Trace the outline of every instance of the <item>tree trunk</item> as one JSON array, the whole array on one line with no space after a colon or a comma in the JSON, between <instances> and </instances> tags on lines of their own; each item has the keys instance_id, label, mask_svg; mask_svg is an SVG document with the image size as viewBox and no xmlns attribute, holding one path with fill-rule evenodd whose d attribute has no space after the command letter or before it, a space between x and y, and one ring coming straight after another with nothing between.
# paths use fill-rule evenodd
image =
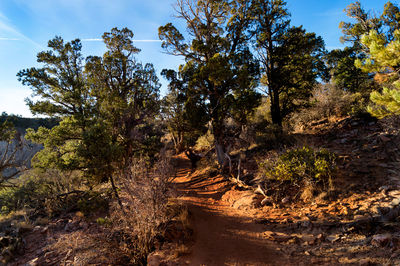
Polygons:
<instances>
[{"instance_id":1,"label":"tree trunk","mask_svg":"<svg viewBox=\"0 0 400 266\"><path fill-rule=\"evenodd\" d=\"M121 200L119 196L118 191L115 185L113 177L110 174L109 180L110 178L110 182L112 186L112 189L119 205L123 213L125 214L125 211Z\"/></svg>"},{"instance_id":2,"label":"tree trunk","mask_svg":"<svg viewBox=\"0 0 400 266\"><path fill-rule=\"evenodd\" d=\"M282 126L282 120L280 106L279 97L279 93L276 88L274 88L270 91L272 91L271 100L271 115L273 124L277 125Z\"/></svg>"},{"instance_id":3,"label":"tree trunk","mask_svg":"<svg viewBox=\"0 0 400 266\"><path fill-rule=\"evenodd\" d=\"M218 164L221 166L219 167L223 167L225 163L225 156L224 145L219 143L216 140L215 145L216 154L218 162Z\"/></svg>"},{"instance_id":4,"label":"tree trunk","mask_svg":"<svg viewBox=\"0 0 400 266\"><path fill-rule=\"evenodd\" d=\"M226 158L225 157L224 133L224 126L222 121L221 121L216 117L215 116L212 120L212 131L214 136L215 148L216 155L219 166L222 168L224 167Z\"/></svg>"}]
</instances>

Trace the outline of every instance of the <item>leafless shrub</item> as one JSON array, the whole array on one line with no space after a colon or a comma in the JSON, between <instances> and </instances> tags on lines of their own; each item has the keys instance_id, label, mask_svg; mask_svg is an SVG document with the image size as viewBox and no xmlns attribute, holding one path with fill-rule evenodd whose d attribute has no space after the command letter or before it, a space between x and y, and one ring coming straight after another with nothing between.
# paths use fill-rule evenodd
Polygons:
<instances>
[{"instance_id":1,"label":"leafless shrub","mask_svg":"<svg viewBox=\"0 0 400 266\"><path fill-rule=\"evenodd\" d=\"M12 180L28 169L30 165L30 161L33 156L37 150L26 140L19 133L15 133L13 138L3 139L5 138L0 138L0 184L3 186L8 186L12 185Z\"/></svg>"},{"instance_id":2,"label":"leafless shrub","mask_svg":"<svg viewBox=\"0 0 400 266\"><path fill-rule=\"evenodd\" d=\"M132 160L129 168L122 170L119 175L118 181L121 188L120 193L124 208L122 211L118 206L114 206L113 221L115 231L120 235L121 248L123 252L129 256L135 265L145 264L147 255L152 251L156 237L162 234L163 230L163 225L167 224L168 218L167 209L169 185L173 177L170 156L163 150L159 159L154 165L150 165L148 160L141 158Z\"/></svg>"},{"instance_id":3,"label":"leafless shrub","mask_svg":"<svg viewBox=\"0 0 400 266\"><path fill-rule=\"evenodd\" d=\"M356 114L363 111L363 100L361 94L347 92L330 84L324 84L316 87L313 92L313 96L311 100L312 106L301 110L293 114L289 122L294 130L301 130L312 122L333 117L340 117L352 114Z\"/></svg>"}]
</instances>

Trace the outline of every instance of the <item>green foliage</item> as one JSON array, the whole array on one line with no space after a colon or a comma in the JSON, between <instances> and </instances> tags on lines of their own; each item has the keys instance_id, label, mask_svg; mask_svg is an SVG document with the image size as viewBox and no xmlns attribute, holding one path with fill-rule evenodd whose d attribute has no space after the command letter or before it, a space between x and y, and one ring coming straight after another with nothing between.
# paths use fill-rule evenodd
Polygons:
<instances>
[{"instance_id":1,"label":"green foliage","mask_svg":"<svg viewBox=\"0 0 400 266\"><path fill-rule=\"evenodd\" d=\"M195 149L198 150L202 151L206 151L210 150L213 146L214 142L214 137L209 130L206 133L198 138L196 142Z\"/></svg>"},{"instance_id":2,"label":"green foliage","mask_svg":"<svg viewBox=\"0 0 400 266\"><path fill-rule=\"evenodd\" d=\"M166 121L168 130L172 137L176 151L181 152L194 146L198 138L207 131L206 124L209 118L206 113L204 104L199 96L195 94L190 94L190 91L185 90L185 84L184 77L179 78L179 74L172 70L163 70L162 74L170 83L168 87L170 92L163 99L162 113Z\"/></svg>"},{"instance_id":3,"label":"green foliage","mask_svg":"<svg viewBox=\"0 0 400 266\"><path fill-rule=\"evenodd\" d=\"M337 49L331 51L327 54L326 59L329 66L332 78L331 79L333 84L340 89L347 92L356 93L369 94L372 90L378 86L373 80L373 76L369 74L364 72L355 65L356 60L360 60L366 57L364 53L357 52L357 50L353 47L345 47L343 50Z\"/></svg>"},{"instance_id":4,"label":"green foliage","mask_svg":"<svg viewBox=\"0 0 400 266\"><path fill-rule=\"evenodd\" d=\"M11 212L19 210L24 208L29 209L33 209L37 213L44 215L54 216L71 211L80 211L87 215L99 210L108 208L108 192L102 193L95 191L85 191L86 187L81 184L82 174L78 172L64 172L53 170L42 171L35 169L29 171L19 178L13 187L4 188L0 190L0 205L3 211Z\"/></svg>"},{"instance_id":5,"label":"green foliage","mask_svg":"<svg viewBox=\"0 0 400 266\"><path fill-rule=\"evenodd\" d=\"M2 122L2 124L0 124L0 141L10 142L15 136L16 132L12 123L6 120L7 121Z\"/></svg>"},{"instance_id":6,"label":"green foliage","mask_svg":"<svg viewBox=\"0 0 400 266\"><path fill-rule=\"evenodd\" d=\"M26 139L38 144L44 145L44 149L38 152L34 157L32 161L33 167L44 169L78 170L83 167L83 158L77 153L77 149L81 143L82 134L77 121L74 117L66 117L56 126L51 129L40 127L36 132L32 129L28 129L26 135Z\"/></svg>"},{"instance_id":7,"label":"green foliage","mask_svg":"<svg viewBox=\"0 0 400 266\"><path fill-rule=\"evenodd\" d=\"M368 107L368 112L374 116L378 118L383 118L387 116L394 115L400 115L400 82L394 82L394 88L390 89L384 87L381 93L377 91L372 92L370 98L373 104Z\"/></svg>"},{"instance_id":8,"label":"green foliage","mask_svg":"<svg viewBox=\"0 0 400 266\"><path fill-rule=\"evenodd\" d=\"M97 224L105 226L106 225L110 225L112 224L111 220L108 220L110 219L106 217L104 218L100 217L96 219L96 222Z\"/></svg>"},{"instance_id":9,"label":"green foliage","mask_svg":"<svg viewBox=\"0 0 400 266\"><path fill-rule=\"evenodd\" d=\"M36 131L28 129L27 138L32 141L43 145L44 149L35 155L33 162L34 167L44 169L57 169L65 171L79 170L83 171L85 179L92 184L110 179L117 168L122 167L132 156L145 155L153 156L158 150L160 145L161 131L158 125L156 116L159 110L158 92L160 85L154 69L151 64L142 65L136 61L134 57L140 50L132 45L133 32L126 28L120 30L115 28L103 35L107 50L102 57L90 56L85 61L81 54L82 45L79 40L64 42L62 38L57 37L49 42L50 51L38 53L38 62L42 63L43 67L23 70L18 73L19 80L25 85L30 86L38 100L27 99L28 104L32 113L60 117L60 124L50 129L41 127Z\"/></svg>"},{"instance_id":10,"label":"green foliage","mask_svg":"<svg viewBox=\"0 0 400 266\"><path fill-rule=\"evenodd\" d=\"M255 90L259 67L248 47L248 30L250 26L249 5L243 1L212 1L208 0L194 2L190 1L178 0L176 10L177 16L185 22L189 33L187 40L175 26L169 23L159 28L159 37L163 41L162 47L170 54L184 57L186 63L180 67L179 72L182 82L182 91L188 100L198 103L198 106L203 106L207 119L210 123L214 137L218 161L222 166L225 159L224 153L227 143L224 121L229 117L234 116L243 120L243 116L239 114L242 109L249 113L259 102L252 99L259 97ZM250 96L251 100L244 100ZM238 102L245 103L239 106Z\"/></svg>"},{"instance_id":11,"label":"green foliage","mask_svg":"<svg viewBox=\"0 0 400 266\"><path fill-rule=\"evenodd\" d=\"M322 59L325 54L325 45L322 38L314 33L308 33L301 27L292 27L285 32L275 50L274 60L278 66L274 78L276 78L275 82L279 88L278 91L281 111L280 112L282 119L285 118L296 110L307 105L312 94L312 90L318 83L319 78L326 80L328 72Z\"/></svg>"},{"instance_id":12,"label":"green foliage","mask_svg":"<svg viewBox=\"0 0 400 266\"><path fill-rule=\"evenodd\" d=\"M350 22L341 22L339 26L342 30L344 36L340 37L342 42L352 42L355 49L360 50L360 45L361 35L365 34L374 29L377 30L383 26L382 21L379 17L376 17L373 13L365 11L362 7L360 1L357 1L347 6L345 10L347 16L355 21L354 23Z\"/></svg>"},{"instance_id":13,"label":"green foliage","mask_svg":"<svg viewBox=\"0 0 400 266\"><path fill-rule=\"evenodd\" d=\"M363 35L361 42L368 50L367 54L367 58L363 60L356 60L355 65L359 68L368 73L378 73L384 76L384 82L389 78L399 79L398 71L400 70L400 30L395 30L393 33L393 38L390 42L384 34L380 34L376 31L372 30L367 34Z\"/></svg>"},{"instance_id":14,"label":"green foliage","mask_svg":"<svg viewBox=\"0 0 400 266\"><path fill-rule=\"evenodd\" d=\"M40 127L51 128L55 126L59 123L58 119L54 118L27 118L16 115L7 115L9 114L3 112L0 117L0 123L4 123L6 121L11 122L20 133L24 133L28 128L32 128L36 130Z\"/></svg>"},{"instance_id":15,"label":"green foliage","mask_svg":"<svg viewBox=\"0 0 400 266\"><path fill-rule=\"evenodd\" d=\"M327 74L326 68L322 60L325 50L325 45L321 37L316 36L315 33L308 33L301 27L290 27L290 15L287 10L285 1L254 1L252 8L253 16L254 32L254 38L263 70L263 76L260 82L266 87L265 92L269 97L271 104L271 117L274 124L282 125L283 119L295 110L307 103L313 88L317 83L318 78L325 78Z\"/></svg>"},{"instance_id":16,"label":"green foliage","mask_svg":"<svg viewBox=\"0 0 400 266\"><path fill-rule=\"evenodd\" d=\"M309 147L304 147L302 148L289 150L284 153L275 161L268 160L262 161L259 165L260 173L269 179L280 181L287 181L293 184L302 185L305 181L322 184L325 187L331 184L331 179L336 168L335 163L335 155L327 150L316 151Z\"/></svg>"},{"instance_id":17,"label":"green foliage","mask_svg":"<svg viewBox=\"0 0 400 266\"><path fill-rule=\"evenodd\" d=\"M389 1L385 5L382 14L378 15L370 11L368 12L362 8L360 1L356 2L348 6L346 10L348 16L353 19L353 22L341 22L340 26L344 35L341 40L344 42L351 42L353 45L352 49L357 53L355 64L365 72L374 74L379 73L374 78L381 83L394 81L391 77L398 78L397 72L399 43L399 35L398 31L400 23L400 10L398 6Z\"/></svg>"}]
</instances>

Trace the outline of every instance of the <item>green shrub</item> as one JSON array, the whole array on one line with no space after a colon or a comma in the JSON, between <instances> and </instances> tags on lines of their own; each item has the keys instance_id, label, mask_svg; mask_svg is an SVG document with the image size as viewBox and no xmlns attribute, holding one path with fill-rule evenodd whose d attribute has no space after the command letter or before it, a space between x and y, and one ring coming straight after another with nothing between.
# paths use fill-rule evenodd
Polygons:
<instances>
[{"instance_id":1,"label":"green shrub","mask_svg":"<svg viewBox=\"0 0 400 266\"><path fill-rule=\"evenodd\" d=\"M97 191L92 191L82 184L82 177L81 173L77 171L68 173L55 170L49 170L43 171L36 169L24 173L24 175L17 179L13 187L8 187L0 190L0 206L2 215L10 212L19 210L24 208L36 210L36 212L45 215L54 216L71 211L81 211L86 215L97 210L103 210L108 208L108 203L109 191L105 191L105 193L101 193Z\"/></svg>"},{"instance_id":2,"label":"green shrub","mask_svg":"<svg viewBox=\"0 0 400 266\"><path fill-rule=\"evenodd\" d=\"M213 147L214 140L214 136L212 135L210 131L207 131L207 133L199 137L197 141L196 142L195 149L197 150L201 150L203 151L211 149L211 147Z\"/></svg>"},{"instance_id":3,"label":"green shrub","mask_svg":"<svg viewBox=\"0 0 400 266\"><path fill-rule=\"evenodd\" d=\"M96 219L96 223L103 226L108 226L112 224L112 221L107 217L100 217Z\"/></svg>"},{"instance_id":4,"label":"green shrub","mask_svg":"<svg viewBox=\"0 0 400 266\"><path fill-rule=\"evenodd\" d=\"M268 179L273 180L286 182L293 185L302 186L306 183L322 184L325 189L331 184L332 176L336 168L335 163L335 155L332 153L324 149L317 151L309 147L300 148L289 150L281 155L275 160L268 159L259 163L259 173Z\"/></svg>"}]
</instances>

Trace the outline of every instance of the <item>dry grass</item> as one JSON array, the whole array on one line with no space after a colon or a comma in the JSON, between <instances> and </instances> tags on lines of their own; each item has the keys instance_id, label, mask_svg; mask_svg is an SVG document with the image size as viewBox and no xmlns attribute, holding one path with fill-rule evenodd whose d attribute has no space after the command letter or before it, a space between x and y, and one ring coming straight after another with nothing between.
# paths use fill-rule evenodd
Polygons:
<instances>
[{"instance_id":1,"label":"dry grass","mask_svg":"<svg viewBox=\"0 0 400 266\"><path fill-rule=\"evenodd\" d=\"M82 231L77 231L75 232L59 235L54 243L50 245L46 248L46 252L47 256L44 256L43 261L44 264L50 264L55 261L59 265L117 265L120 261L118 253L118 248L113 242L103 240L107 235L100 231L89 233Z\"/></svg>"}]
</instances>

